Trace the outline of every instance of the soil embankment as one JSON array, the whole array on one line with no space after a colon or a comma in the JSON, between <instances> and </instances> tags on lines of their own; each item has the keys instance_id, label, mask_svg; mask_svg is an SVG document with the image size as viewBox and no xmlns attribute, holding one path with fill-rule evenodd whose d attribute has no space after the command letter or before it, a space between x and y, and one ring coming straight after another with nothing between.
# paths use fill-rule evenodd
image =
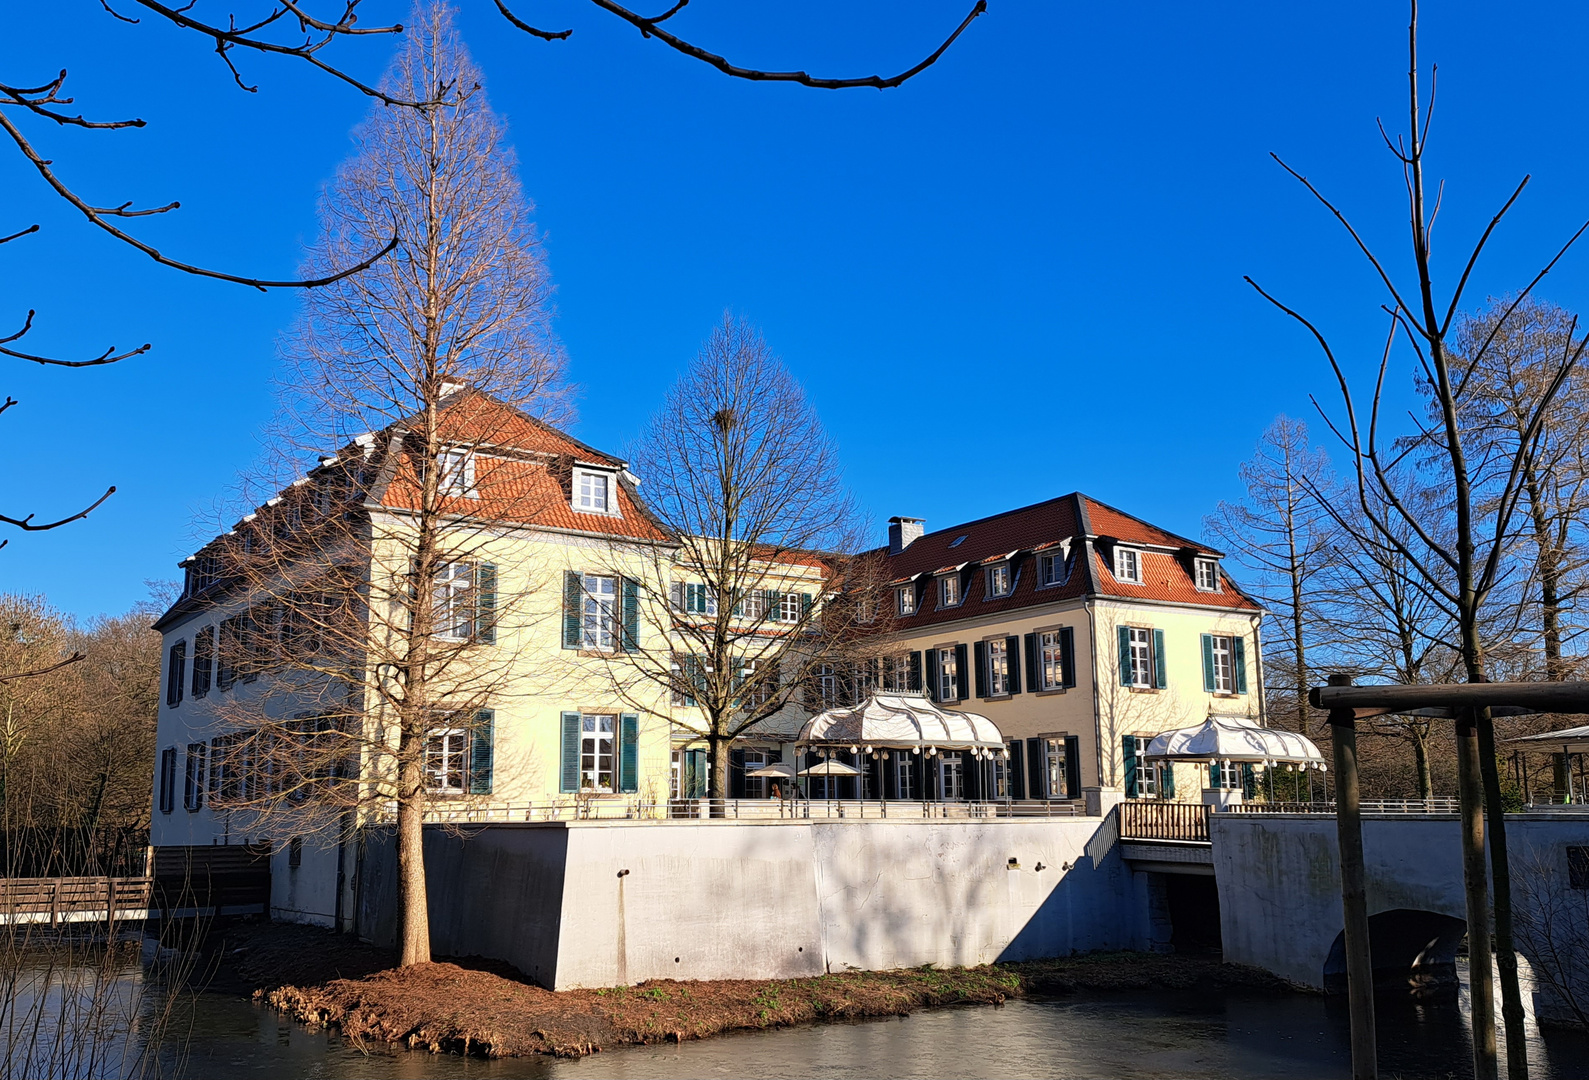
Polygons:
<instances>
[{"instance_id":1,"label":"soil embankment","mask_svg":"<svg viewBox=\"0 0 1589 1080\"><path fill-rule=\"evenodd\" d=\"M544 1054L579 1056L618 1046L704 1038L732 1031L761 1029L820 1021L895 1016L932 1006L1000 1003L1020 996L1137 990L1252 989L1292 991L1296 988L1266 973L1220 962L1217 958L1133 953L1093 954L1057 960L955 969L921 968L880 972L851 972L788 980L652 981L629 987L553 992L527 982L505 965L471 959L391 969L392 955L325 932L301 927L263 926L237 934L228 944L229 979L253 983L255 998L309 1025L336 1028L350 1041L498 1057Z\"/></svg>"}]
</instances>

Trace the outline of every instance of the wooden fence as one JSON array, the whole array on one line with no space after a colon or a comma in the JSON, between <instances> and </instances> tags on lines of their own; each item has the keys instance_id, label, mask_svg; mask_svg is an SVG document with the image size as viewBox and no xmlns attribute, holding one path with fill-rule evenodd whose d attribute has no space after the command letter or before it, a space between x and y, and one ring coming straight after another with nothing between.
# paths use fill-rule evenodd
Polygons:
<instances>
[{"instance_id":1,"label":"wooden fence","mask_svg":"<svg viewBox=\"0 0 1589 1080\"><path fill-rule=\"evenodd\" d=\"M1201 804L1153 801L1125 801L1118 805L1120 840L1206 841L1210 839L1208 820L1209 807Z\"/></svg>"},{"instance_id":2,"label":"wooden fence","mask_svg":"<svg viewBox=\"0 0 1589 1080\"><path fill-rule=\"evenodd\" d=\"M0 924L46 924L55 927L68 923L99 922L112 923L119 919L143 920L148 916L152 879L147 877L63 877L59 878L0 878Z\"/></svg>"}]
</instances>

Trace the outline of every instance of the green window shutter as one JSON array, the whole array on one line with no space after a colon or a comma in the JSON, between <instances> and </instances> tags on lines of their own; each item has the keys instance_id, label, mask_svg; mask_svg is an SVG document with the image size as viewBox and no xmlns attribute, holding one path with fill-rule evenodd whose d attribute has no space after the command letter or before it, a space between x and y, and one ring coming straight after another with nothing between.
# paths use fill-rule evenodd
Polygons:
<instances>
[{"instance_id":1,"label":"green window shutter","mask_svg":"<svg viewBox=\"0 0 1589 1080\"><path fill-rule=\"evenodd\" d=\"M1006 638L1009 676L1008 681L1009 694L1018 694L1022 692L1021 668L1020 660L1021 654L1021 638L1013 635Z\"/></svg>"},{"instance_id":2,"label":"green window shutter","mask_svg":"<svg viewBox=\"0 0 1589 1080\"><path fill-rule=\"evenodd\" d=\"M1029 783L1027 797L1034 799L1042 799L1053 794L1046 791L1046 762L1044 758L1044 747L1042 739L1033 737L1026 740L1027 751L1026 756Z\"/></svg>"},{"instance_id":3,"label":"green window shutter","mask_svg":"<svg viewBox=\"0 0 1589 1080\"><path fill-rule=\"evenodd\" d=\"M1238 635L1233 637L1233 657L1235 672L1235 689L1238 694L1247 694L1246 664L1244 638Z\"/></svg>"},{"instance_id":4,"label":"green window shutter","mask_svg":"<svg viewBox=\"0 0 1589 1080\"><path fill-rule=\"evenodd\" d=\"M809 623L811 617L812 603L812 595L809 593L801 593L801 616L803 622Z\"/></svg>"},{"instance_id":5,"label":"green window shutter","mask_svg":"<svg viewBox=\"0 0 1589 1080\"><path fill-rule=\"evenodd\" d=\"M582 575L574 571L565 571L565 578L562 649L577 649L581 646L583 589Z\"/></svg>"},{"instance_id":6,"label":"green window shutter","mask_svg":"<svg viewBox=\"0 0 1589 1080\"><path fill-rule=\"evenodd\" d=\"M1125 735L1122 740L1122 762L1125 793L1128 798L1138 798L1136 768L1136 737L1132 735Z\"/></svg>"},{"instance_id":7,"label":"green window shutter","mask_svg":"<svg viewBox=\"0 0 1589 1080\"><path fill-rule=\"evenodd\" d=\"M638 590L639 584L635 579L624 577L622 583L623 649L628 652L636 652L639 648L639 605Z\"/></svg>"},{"instance_id":8,"label":"green window shutter","mask_svg":"<svg viewBox=\"0 0 1589 1080\"><path fill-rule=\"evenodd\" d=\"M969 697L970 691L970 681L968 677L967 648L965 644L956 644L955 649L956 656L957 688L958 700L963 701Z\"/></svg>"},{"instance_id":9,"label":"green window shutter","mask_svg":"<svg viewBox=\"0 0 1589 1080\"><path fill-rule=\"evenodd\" d=\"M561 717L562 734L561 739L561 779L560 790L564 793L577 793L580 789L580 767L581 714L577 712L562 712Z\"/></svg>"},{"instance_id":10,"label":"green window shutter","mask_svg":"<svg viewBox=\"0 0 1589 1080\"><path fill-rule=\"evenodd\" d=\"M471 794L491 794L493 789L494 744L494 710L482 709L476 715L476 722L471 734L469 777L469 789Z\"/></svg>"},{"instance_id":11,"label":"green window shutter","mask_svg":"<svg viewBox=\"0 0 1589 1080\"><path fill-rule=\"evenodd\" d=\"M704 586L697 583L687 583L685 587L685 613L696 614L704 612L705 607Z\"/></svg>"},{"instance_id":12,"label":"green window shutter","mask_svg":"<svg viewBox=\"0 0 1589 1080\"><path fill-rule=\"evenodd\" d=\"M780 610L781 598L780 594L772 589L764 592L765 611L764 622L775 623L781 621L781 614Z\"/></svg>"},{"instance_id":13,"label":"green window shutter","mask_svg":"<svg viewBox=\"0 0 1589 1080\"><path fill-rule=\"evenodd\" d=\"M974 662L975 666L974 677L975 694L979 699L988 697L987 678L988 661L986 643L978 640L974 645Z\"/></svg>"},{"instance_id":14,"label":"green window shutter","mask_svg":"<svg viewBox=\"0 0 1589 1080\"><path fill-rule=\"evenodd\" d=\"M935 702L939 702L941 687L939 664L939 650L935 648L926 651L926 689L928 698Z\"/></svg>"},{"instance_id":15,"label":"green window shutter","mask_svg":"<svg viewBox=\"0 0 1589 1080\"><path fill-rule=\"evenodd\" d=\"M1213 636L1209 634L1201 634L1201 640L1204 686L1205 692L1214 692L1216 688L1213 649Z\"/></svg>"},{"instance_id":16,"label":"green window shutter","mask_svg":"<svg viewBox=\"0 0 1589 1080\"><path fill-rule=\"evenodd\" d=\"M1077 684L1074 656L1074 630L1070 627L1063 627L1060 631L1060 639L1062 678L1062 686L1073 689Z\"/></svg>"},{"instance_id":17,"label":"green window shutter","mask_svg":"<svg viewBox=\"0 0 1589 1080\"><path fill-rule=\"evenodd\" d=\"M1241 780L1244 799L1250 800L1256 798L1256 785L1255 770L1252 763L1248 762L1241 764Z\"/></svg>"},{"instance_id":18,"label":"green window shutter","mask_svg":"<svg viewBox=\"0 0 1589 1080\"><path fill-rule=\"evenodd\" d=\"M923 688L923 655L921 651L912 651L909 655L909 684L907 689L914 692L921 692Z\"/></svg>"},{"instance_id":19,"label":"green window shutter","mask_svg":"<svg viewBox=\"0 0 1589 1080\"><path fill-rule=\"evenodd\" d=\"M1160 773L1160 789L1162 797L1167 800L1173 800L1175 796L1175 778L1173 762L1167 760L1163 763Z\"/></svg>"},{"instance_id":20,"label":"green window shutter","mask_svg":"<svg viewBox=\"0 0 1589 1080\"><path fill-rule=\"evenodd\" d=\"M1163 630L1156 629L1152 631L1153 652L1154 686L1159 689L1167 688L1165 647Z\"/></svg>"},{"instance_id":21,"label":"green window shutter","mask_svg":"<svg viewBox=\"0 0 1589 1080\"><path fill-rule=\"evenodd\" d=\"M1080 770L1081 763L1080 759L1079 736L1065 736L1066 799L1078 799L1082 797Z\"/></svg>"},{"instance_id":22,"label":"green window shutter","mask_svg":"<svg viewBox=\"0 0 1589 1080\"><path fill-rule=\"evenodd\" d=\"M1123 686L1132 686L1130 627L1118 627L1119 682Z\"/></svg>"},{"instance_id":23,"label":"green window shutter","mask_svg":"<svg viewBox=\"0 0 1589 1080\"><path fill-rule=\"evenodd\" d=\"M496 644L497 566L489 563L482 563L477 566L476 625L476 636L479 641L489 644Z\"/></svg>"},{"instance_id":24,"label":"green window shutter","mask_svg":"<svg viewBox=\"0 0 1589 1080\"><path fill-rule=\"evenodd\" d=\"M621 738L620 767L620 790L624 793L634 793L638 791L638 737L639 715L632 713L625 713L620 716Z\"/></svg>"},{"instance_id":25,"label":"green window shutter","mask_svg":"<svg viewBox=\"0 0 1589 1080\"><path fill-rule=\"evenodd\" d=\"M1032 692L1037 692L1045 688L1042 681L1041 664L1041 659L1036 633L1027 633L1025 637L1025 653L1027 685Z\"/></svg>"}]
</instances>

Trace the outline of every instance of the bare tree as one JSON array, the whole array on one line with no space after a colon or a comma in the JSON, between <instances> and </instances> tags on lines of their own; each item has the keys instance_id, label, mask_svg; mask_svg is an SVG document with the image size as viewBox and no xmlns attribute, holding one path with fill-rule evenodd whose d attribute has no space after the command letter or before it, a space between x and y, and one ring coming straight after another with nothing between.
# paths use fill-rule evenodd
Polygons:
<instances>
[{"instance_id":1,"label":"bare tree","mask_svg":"<svg viewBox=\"0 0 1589 1080\"><path fill-rule=\"evenodd\" d=\"M657 699L671 700L673 725L706 740L711 764L707 792L718 815L725 796L731 741L786 708L820 709L822 678L831 687L870 677L871 662L886 651L887 614L879 603L881 560L860 556L867 529L842 479L837 451L799 385L752 326L726 315L648 425L631 456L644 484L648 507L669 534L668 541L650 546L635 598L640 619L671 630L653 645L641 639L610 655L609 667L619 692L637 708L654 710ZM612 549L615 566L634 549L625 543Z\"/></svg>"},{"instance_id":2,"label":"bare tree","mask_svg":"<svg viewBox=\"0 0 1589 1080\"><path fill-rule=\"evenodd\" d=\"M1264 658L1269 673L1264 692L1283 686L1290 701L1273 703L1268 714L1274 718L1290 710L1300 733L1309 731L1307 691L1311 683L1309 651L1318 646L1321 629L1313 595L1315 579L1327 566L1332 556L1333 523L1314 493L1334 486L1327 454L1313 445L1305 423L1281 415L1263 432L1256 455L1238 470L1247 492L1242 503L1221 502L1214 513L1204 523L1250 572L1244 580L1286 632L1267 639L1286 643Z\"/></svg>"},{"instance_id":3,"label":"bare tree","mask_svg":"<svg viewBox=\"0 0 1589 1080\"><path fill-rule=\"evenodd\" d=\"M1584 858L1584 847L1555 846L1526 848L1519 875L1518 941L1530 959L1532 972L1545 1000L1538 1009L1540 1023L1574 1024L1589 1030L1589 890L1582 887L1589 878L1589 861Z\"/></svg>"},{"instance_id":4,"label":"bare tree","mask_svg":"<svg viewBox=\"0 0 1589 1080\"><path fill-rule=\"evenodd\" d=\"M489 718L484 708L510 681L540 587L540 569L498 540L505 531L535 519L554 496L534 446L546 436L545 418L567 415L563 354L551 331L550 280L502 124L487 105L479 72L458 39L449 6L422 8L382 86L390 96L443 102L416 109L375 108L321 203L321 233L309 266L331 265L386 229L403 238L395 251L376 266L308 293L297 329L286 340L281 416L271 441L280 458L264 482L277 495L198 556L197 587L215 589L215 604L232 613L220 626L215 673L224 687L269 676L253 688L217 699L215 725L240 734L215 763L222 800L294 830L349 829L355 815L396 814L400 963L428 962L430 954L421 826L433 798L463 795L464 750ZM284 482L308 448L339 447L297 482Z\"/></svg>"},{"instance_id":5,"label":"bare tree","mask_svg":"<svg viewBox=\"0 0 1589 1080\"><path fill-rule=\"evenodd\" d=\"M1471 249L1454 289L1439 297L1430 255L1434 207L1425 197L1425 159L1429 122L1419 84L1416 2L1408 30L1408 133L1385 141L1402 167L1408 204L1415 279L1408 289L1397 283L1341 210L1302 175L1281 162L1345 228L1385 290L1390 326L1367 414L1360 415L1351 380L1325 334L1305 316L1253 283L1261 294L1307 329L1322 349L1339 384L1343 411L1329 424L1348 453L1354 475L1348 498L1329 502L1336 522L1370 543L1389 545L1405 560L1410 584L1441 604L1454 623L1464 674L1469 681L1488 680L1483 634L1486 601L1501 582L1512 538L1514 514L1525 492L1523 479L1528 448L1535 445L1554 401L1589 342L1589 336L1568 345L1539 381L1538 390L1525 410L1514 453L1494 464L1475 459L1463 401L1473 388L1463 371L1482 368L1494 337L1488 337L1458 363L1452 331L1471 276L1487 242L1528 182L1525 176ZM1509 1069L1514 1077L1527 1076L1527 1043L1512 937L1512 918L1505 829L1492 719L1485 708L1458 722L1459 789L1468 818L1463 837L1470 850L1482 849L1483 825L1477 820L1478 806L1487 806L1494 903L1496 954L1500 967ZM1414 369L1430 385L1436 420L1415 430L1412 445L1387 444L1380 427L1384 380L1398 340L1412 353ZM1475 1065L1480 1075L1492 1075L1496 1067L1493 1005L1489 991L1488 891L1482 873L1469 875L1469 931L1473 961ZM1450 495L1433 501L1411 498L1399 463L1420 447L1442 463L1438 477L1423 480ZM1508 307L1517 308L1587 227L1587 223L1553 256Z\"/></svg>"}]
</instances>

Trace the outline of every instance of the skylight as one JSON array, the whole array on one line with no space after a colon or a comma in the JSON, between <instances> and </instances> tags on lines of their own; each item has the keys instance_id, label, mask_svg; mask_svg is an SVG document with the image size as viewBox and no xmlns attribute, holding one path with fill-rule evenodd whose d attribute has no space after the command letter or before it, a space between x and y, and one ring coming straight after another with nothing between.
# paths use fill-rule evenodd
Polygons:
<instances>
[{"instance_id":1,"label":"skylight","mask_svg":"<svg viewBox=\"0 0 1589 1080\"><path fill-rule=\"evenodd\" d=\"M949 544L950 549L959 546L963 541L967 539L967 535L961 535Z\"/></svg>"}]
</instances>

